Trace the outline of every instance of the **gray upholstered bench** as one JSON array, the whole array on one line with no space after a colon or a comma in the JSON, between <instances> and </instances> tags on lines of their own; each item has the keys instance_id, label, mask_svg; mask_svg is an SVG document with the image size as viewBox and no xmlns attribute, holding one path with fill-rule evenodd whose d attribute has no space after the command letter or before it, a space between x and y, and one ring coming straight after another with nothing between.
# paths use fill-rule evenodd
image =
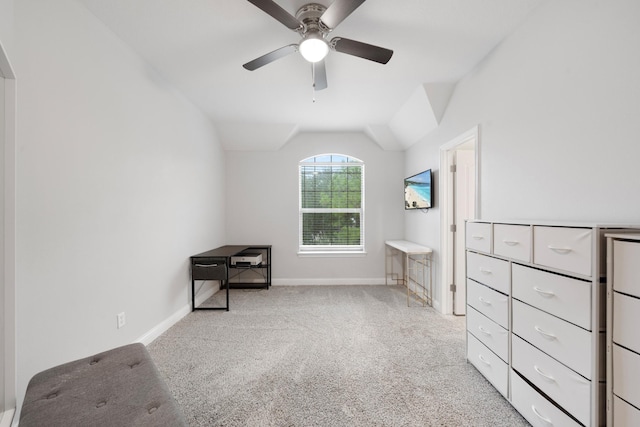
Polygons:
<instances>
[{"instance_id":1,"label":"gray upholstered bench","mask_svg":"<svg viewBox=\"0 0 640 427\"><path fill-rule=\"evenodd\" d=\"M137 343L117 348L88 357L51 368L35 375L29 383L20 415L19 427L44 426L58 426L62 427L83 426L186 426L187 424L177 404L143 344Z\"/></svg>"}]
</instances>

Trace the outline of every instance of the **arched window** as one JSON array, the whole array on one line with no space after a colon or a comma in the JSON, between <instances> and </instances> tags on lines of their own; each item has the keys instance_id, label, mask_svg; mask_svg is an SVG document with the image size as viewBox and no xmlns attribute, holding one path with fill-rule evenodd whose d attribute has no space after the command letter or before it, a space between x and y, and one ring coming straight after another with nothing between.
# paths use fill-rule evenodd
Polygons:
<instances>
[{"instance_id":1,"label":"arched window","mask_svg":"<svg viewBox=\"0 0 640 427\"><path fill-rule=\"evenodd\" d=\"M364 252L364 163L360 160L350 156L339 154L322 154L302 160L299 164L299 249L300 253L343 252Z\"/></svg>"}]
</instances>

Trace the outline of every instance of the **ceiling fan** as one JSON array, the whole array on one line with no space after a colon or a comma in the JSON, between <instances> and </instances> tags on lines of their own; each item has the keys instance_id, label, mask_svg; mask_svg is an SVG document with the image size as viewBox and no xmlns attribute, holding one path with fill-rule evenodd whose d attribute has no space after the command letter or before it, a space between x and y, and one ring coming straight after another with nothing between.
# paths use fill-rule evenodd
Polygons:
<instances>
[{"instance_id":1,"label":"ceiling fan","mask_svg":"<svg viewBox=\"0 0 640 427\"><path fill-rule=\"evenodd\" d=\"M333 30L358 7L366 0L336 0L328 7L315 3L310 3L303 6L297 11L295 17L271 0L247 0L290 29L299 33L301 39L299 43L290 44L263 55L243 65L245 69L252 71L283 57L299 51L304 58L312 64L312 72L313 86L316 91L327 88L326 70L324 60L330 49L339 52L355 56L384 64L388 62L393 54L392 50L341 37L335 37L330 40L327 39L328 34Z\"/></svg>"}]
</instances>

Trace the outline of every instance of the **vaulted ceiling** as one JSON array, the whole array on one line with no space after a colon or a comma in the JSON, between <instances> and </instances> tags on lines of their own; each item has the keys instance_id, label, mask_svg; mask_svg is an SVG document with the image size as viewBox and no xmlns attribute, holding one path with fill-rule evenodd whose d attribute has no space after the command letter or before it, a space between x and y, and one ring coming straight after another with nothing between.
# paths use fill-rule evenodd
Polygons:
<instances>
[{"instance_id":1,"label":"vaulted ceiling","mask_svg":"<svg viewBox=\"0 0 640 427\"><path fill-rule=\"evenodd\" d=\"M391 49L395 53L386 65L331 50L325 61L328 89L313 91L311 65L296 52L253 71L245 70L241 65L273 50L300 41L300 36L246 0L79 0L100 20L144 59L156 73L180 91L207 115L215 125L226 150L276 150L299 132L327 132L356 131L365 132L385 150L404 150L437 125L457 81L470 71L545 0L367 0L331 32L330 37L343 37ZM274 0L292 16L309 0ZM336 0L316 0L326 7Z\"/></svg>"}]
</instances>

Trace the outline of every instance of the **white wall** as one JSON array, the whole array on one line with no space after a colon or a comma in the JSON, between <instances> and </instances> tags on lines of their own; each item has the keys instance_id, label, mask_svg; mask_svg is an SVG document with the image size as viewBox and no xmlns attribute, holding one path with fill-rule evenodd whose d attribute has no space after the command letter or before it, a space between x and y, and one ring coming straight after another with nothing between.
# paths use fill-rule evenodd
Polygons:
<instances>
[{"instance_id":1,"label":"white wall","mask_svg":"<svg viewBox=\"0 0 640 427\"><path fill-rule=\"evenodd\" d=\"M18 394L20 406L28 379L39 370L136 340L170 317L189 308L189 285L188 256L225 243L223 196L217 189L224 188L225 173L224 154L210 122L194 107L163 82L141 59L74 0L23 0L16 3L14 64L18 80L17 224L17 324ZM116 313L126 312L127 325L121 329L116 329Z\"/></svg>"},{"instance_id":2,"label":"white wall","mask_svg":"<svg viewBox=\"0 0 640 427\"><path fill-rule=\"evenodd\" d=\"M480 124L480 151L481 217L485 219L524 219L579 220L605 222L640 222L640 180L637 175L637 163L640 156L640 54L640 3L636 0L567 0L548 2L536 11L527 22L495 49L490 56L458 84L439 128L406 152L407 174L417 168L415 159L427 157L438 163L438 148L474 126ZM428 215L415 222L407 218L405 236L426 244L439 228L439 215Z\"/></svg>"},{"instance_id":3,"label":"white wall","mask_svg":"<svg viewBox=\"0 0 640 427\"><path fill-rule=\"evenodd\" d=\"M0 43L10 59L13 55L13 19L14 15L13 11L14 7L14 0L0 0Z\"/></svg>"},{"instance_id":4,"label":"white wall","mask_svg":"<svg viewBox=\"0 0 640 427\"><path fill-rule=\"evenodd\" d=\"M323 284L380 283L384 277L384 240L403 238L403 182L404 156L402 152L384 151L363 133L316 133L298 135L278 151L251 152L227 151L227 239L229 244L271 244L274 261L272 273L274 284ZM298 162L305 158L323 153L339 153L355 157L365 162L365 243L367 253L365 257L339 257L323 258L298 256Z\"/></svg>"}]
</instances>

